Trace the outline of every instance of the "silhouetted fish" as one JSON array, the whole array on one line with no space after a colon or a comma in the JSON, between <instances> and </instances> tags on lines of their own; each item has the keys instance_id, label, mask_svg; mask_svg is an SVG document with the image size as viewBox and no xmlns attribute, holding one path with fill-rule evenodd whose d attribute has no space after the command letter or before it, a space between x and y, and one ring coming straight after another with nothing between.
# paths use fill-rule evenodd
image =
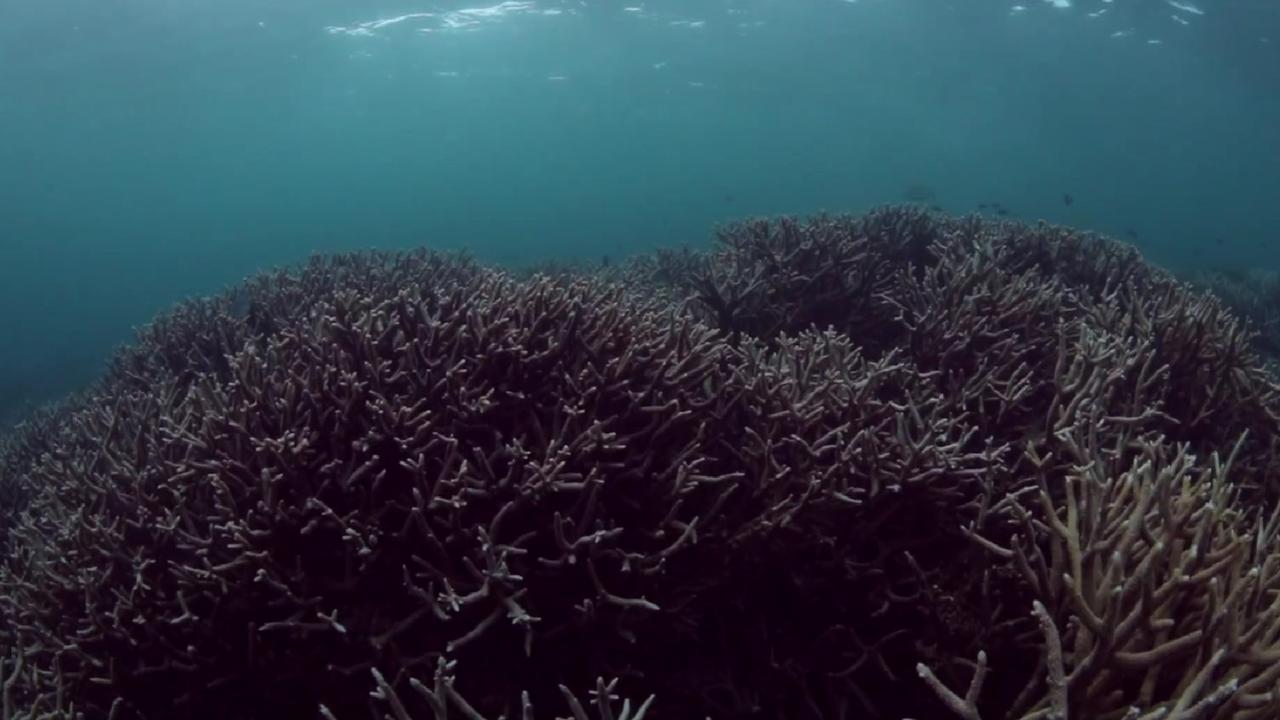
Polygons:
<instances>
[{"instance_id":1,"label":"silhouetted fish","mask_svg":"<svg viewBox=\"0 0 1280 720\"><path fill-rule=\"evenodd\" d=\"M945 211L940 205L934 204L929 206L930 210L937 213L941 213Z\"/></svg>"},{"instance_id":2,"label":"silhouetted fish","mask_svg":"<svg viewBox=\"0 0 1280 720\"><path fill-rule=\"evenodd\" d=\"M725 194L722 199L726 202L734 202L736 198L734 194Z\"/></svg>"},{"instance_id":3,"label":"silhouetted fish","mask_svg":"<svg viewBox=\"0 0 1280 720\"><path fill-rule=\"evenodd\" d=\"M997 215L1002 216L1008 216L1009 212L1006 208L1002 207L998 207L995 211Z\"/></svg>"},{"instance_id":4,"label":"silhouetted fish","mask_svg":"<svg viewBox=\"0 0 1280 720\"><path fill-rule=\"evenodd\" d=\"M1062 197L1063 197L1063 201L1065 205L1070 206L1073 204L1074 200L1073 196L1068 193L1064 193Z\"/></svg>"},{"instance_id":5,"label":"silhouetted fish","mask_svg":"<svg viewBox=\"0 0 1280 720\"><path fill-rule=\"evenodd\" d=\"M1127 228L1125 232L1127 236L1136 241L1139 237L1138 233L1132 228Z\"/></svg>"},{"instance_id":6,"label":"silhouetted fish","mask_svg":"<svg viewBox=\"0 0 1280 720\"><path fill-rule=\"evenodd\" d=\"M1215 237L1215 241L1218 246L1220 246L1224 245L1224 239L1220 237L1216 238Z\"/></svg>"},{"instance_id":7,"label":"silhouetted fish","mask_svg":"<svg viewBox=\"0 0 1280 720\"><path fill-rule=\"evenodd\" d=\"M976 206L980 209L985 210L989 207L988 203L980 203Z\"/></svg>"}]
</instances>

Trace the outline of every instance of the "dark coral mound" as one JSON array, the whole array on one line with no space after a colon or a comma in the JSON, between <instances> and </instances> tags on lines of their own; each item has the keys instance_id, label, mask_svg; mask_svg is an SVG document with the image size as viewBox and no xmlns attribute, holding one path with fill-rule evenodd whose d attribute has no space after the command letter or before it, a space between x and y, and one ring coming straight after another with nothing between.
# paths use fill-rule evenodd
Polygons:
<instances>
[{"instance_id":1,"label":"dark coral mound","mask_svg":"<svg viewBox=\"0 0 1280 720\"><path fill-rule=\"evenodd\" d=\"M1250 429L1247 482L1260 488L1279 482L1274 432L1276 396L1251 347L1252 333L1221 303L1196 291L1170 274L1143 262L1136 249L1103 237L1053 226L942 217L910 208L891 208L866 215L753 221L722 229L718 249L708 254L664 253L635 267L632 273L677 295L695 297L694 310L704 320L731 335L742 333L766 340L818 326L846 334L872 358L890 354L909 360L915 371L939 374L943 387L961 401L985 434L1017 441L1051 438L1067 404L1084 389L1086 370L1099 376L1103 415L1144 417L1141 428L1202 451L1229 448L1245 429ZM1273 497L1280 487L1266 487Z\"/></svg>"},{"instance_id":2,"label":"dark coral mound","mask_svg":"<svg viewBox=\"0 0 1280 720\"><path fill-rule=\"evenodd\" d=\"M1172 717L1271 717L1280 705L1271 689L1280 675L1280 557L1275 551L1280 401L1239 323L1219 304L1145 264L1132 248L1060 228L942 218L903 207L860 216L750 222L725 228L714 251L667 253L590 273L516 278L437 254L339 256L255 280L219 298L185 304L143 332L94 391L32 425L0 452L0 643L5 717L232 718L656 717L660 718L1123 717L1130 706Z\"/></svg>"}]
</instances>

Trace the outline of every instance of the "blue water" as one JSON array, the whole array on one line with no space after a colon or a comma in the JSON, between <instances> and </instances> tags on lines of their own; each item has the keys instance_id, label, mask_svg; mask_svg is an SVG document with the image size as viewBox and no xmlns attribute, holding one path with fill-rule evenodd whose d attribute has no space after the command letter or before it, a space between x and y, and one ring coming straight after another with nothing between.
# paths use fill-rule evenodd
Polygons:
<instances>
[{"instance_id":1,"label":"blue water","mask_svg":"<svg viewBox=\"0 0 1280 720\"><path fill-rule=\"evenodd\" d=\"M716 223L743 215L852 211L901 200L906 187L927 186L946 211L962 213L994 200L1024 220L1041 218L1127 237L1132 229L1148 258L1167 267L1280 267L1280 14L1271 0L1023 0L1022 5L984 0L784 0L647 2L335 2L331 0L0 0L0 395L0 421L92 381L113 347L130 339L131 330L183 297L211 293L259 269L297 262L314 251L421 246L465 250L493 264L628 255L667 245L705 243Z\"/></svg>"}]
</instances>

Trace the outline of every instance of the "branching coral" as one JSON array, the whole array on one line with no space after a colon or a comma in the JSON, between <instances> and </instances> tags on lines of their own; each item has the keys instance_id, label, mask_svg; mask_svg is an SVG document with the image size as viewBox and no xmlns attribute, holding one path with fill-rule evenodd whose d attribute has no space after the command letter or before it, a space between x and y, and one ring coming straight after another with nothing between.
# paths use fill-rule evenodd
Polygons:
<instances>
[{"instance_id":1,"label":"branching coral","mask_svg":"<svg viewBox=\"0 0 1280 720\"><path fill-rule=\"evenodd\" d=\"M299 329L286 327L263 343L248 343L219 367L186 383L160 373L150 393L126 388L74 417L81 433L99 443L52 453L26 473L36 497L12 533L20 547L4 570L5 608L29 662L57 673L31 691L57 683L78 688L85 704L105 711L119 696L145 716L172 712L174 700L190 714L246 696L264 713L332 695L334 712L364 691L342 677L383 660L408 669L442 656L484 657L509 644L511 663L550 674L574 671L534 655L535 637L569 648L589 634L596 642L555 656L581 665L634 638L636 618L659 609L650 599L628 593L699 535L711 538L734 502L768 508L768 498L729 500L742 474L701 447L719 445L711 413L730 413L722 348L689 322L666 322L658 307L625 312L603 288L562 289L541 281L519 287L497 276L465 281L436 278L427 286L403 292L398 284L340 292ZM483 706L499 697L512 665L475 662L467 682L484 687Z\"/></svg>"},{"instance_id":2,"label":"branching coral","mask_svg":"<svg viewBox=\"0 0 1280 720\"><path fill-rule=\"evenodd\" d=\"M186 304L146 329L90 394L66 406L44 438L16 441L1 456L0 646L10 649L2 677L10 717L192 717L540 717L546 708L664 718L1017 717L1261 717L1273 710L1277 520L1259 512L1277 497L1280 397L1231 314L1109 240L1060 228L940 217L909 208L886 208L863 216L748 222L724 228L713 252L674 251L594 271L512 277L431 253L341 256L255 279L223 296ZM617 710L612 692L651 699ZM581 703L567 688L595 687L595 703Z\"/></svg>"},{"instance_id":3,"label":"branching coral","mask_svg":"<svg viewBox=\"0 0 1280 720\"><path fill-rule=\"evenodd\" d=\"M753 564L791 561L779 538L807 517L873 501L883 490L952 497L951 483L972 484L973 462L942 440L965 429L930 415L903 368L867 368L838 337L782 356L731 350L711 329L660 305L634 305L609 285L458 275L446 264L410 290L391 282L338 291L303 314L277 310L271 325L217 362L204 352L124 373L69 420L81 442L60 446L30 466L21 480L34 497L11 531L15 549L0 575L8 591L0 604L27 668L15 690L40 711L52 711L67 687L88 712L201 717L204 708L295 715L320 699L338 716L364 706L366 672L382 666L394 682L445 657L457 662L458 687L480 713L516 712L522 690L541 706L559 683L611 666L634 683L662 683L674 700L697 706L706 688L679 679L682 663L659 662L689 623L702 623L690 643L731 628L712 616L766 619L761 603L726 612L709 599L769 587ZM784 679L759 681L764 706L786 707L804 694L806 648L830 627L805 625L796 631L746 632L691 653L689 663L711 668L749 653L756 640L798 657ZM875 472L842 473L827 462L837 453L869 453ZM793 591L761 599L797 601L826 581L805 564ZM732 688L769 669L763 656L727 673ZM896 422L896 401L921 404L929 421ZM380 258L350 258L344 273L363 281ZM878 559L836 576L833 584L869 576ZM840 423L897 428L849 432ZM760 554L736 561L737 552L754 547Z\"/></svg>"},{"instance_id":4,"label":"branching coral","mask_svg":"<svg viewBox=\"0 0 1280 720\"><path fill-rule=\"evenodd\" d=\"M1190 282L1209 291L1219 298L1238 316L1248 321L1256 331L1254 345L1272 365L1280 361L1280 274L1270 270L1256 269L1240 270L1234 269L1199 270L1190 274Z\"/></svg>"},{"instance_id":5,"label":"branching coral","mask_svg":"<svg viewBox=\"0 0 1280 720\"><path fill-rule=\"evenodd\" d=\"M1067 439L1079 464L1066 480L1064 498L1054 501L1046 473L1039 476L1038 515L1014 498L1009 505L1025 527L1009 548L988 544L994 554L1015 564L1037 597L1034 614L1042 631L1042 661L1032 683L1006 715L1030 718L1268 718L1280 712L1280 559L1276 544L1280 513L1257 522L1239 507L1229 480L1232 458L1213 457L1208 467L1198 465L1183 446L1144 443L1130 468L1119 473L1086 448L1084 434ZM988 668L982 656L965 699L961 701L922 664L920 673L956 713L970 720L980 717L976 700Z\"/></svg>"},{"instance_id":6,"label":"branching coral","mask_svg":"<svg viewBox=\"0 0 1280 720\"><path fill-rule=\"evenodd\" d=\"M586 709L596 710L595 720L643 720L654 699L652 695L633 709L630 699L623 699L620 709L614 710L616 678L608 683L599 677L592 691L593 701L585 706L573 692L563 685L558 686L573 716L567 720L592 720ZM451 707L471 720L484 720L483 716L454 688L455 676L451 673L456 662L439 659L431 687L412 677L409 681L410 689L431 708L433 718L447 718ZM409 705L376 668L371 671L376 689L370 693L371 698L389 707L392 712L387 716L393 720L415 720L408 709ZM528 694L524 693L521 698L521 717L530 720L536 716ZM321 704L318 715L325 720L338 720L331 710Z\"/></svg>"}]
</instances>

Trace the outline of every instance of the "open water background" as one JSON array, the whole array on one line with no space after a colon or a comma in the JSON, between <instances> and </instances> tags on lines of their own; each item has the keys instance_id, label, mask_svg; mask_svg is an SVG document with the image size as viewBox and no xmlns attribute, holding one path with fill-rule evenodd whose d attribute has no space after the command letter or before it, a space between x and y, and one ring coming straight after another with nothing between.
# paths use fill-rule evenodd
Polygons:
<instances>
[{"instance_id":1,"label":"open water background","mask_svg":"<svg viewBox=\"0 0 1280 720\"><path fill-rule=\"evenodd\" d=\"M300 261L313 252L422 246L467 250L485 262L508 263L617 257L671 245L706 243L716 222L749 215L852 211L901 200L909 187L929 189L937 206L958 214L995 201L1017 218L1049 220L1137 239L1149 259L1169 267L1278 267L1280 255L1280 6L1269 0L1023 0L687 0L659 2L367 2L318 0L0 0L0 424L93 380L106 357L140 325L182 298L214 292L258 270Z\"/></svg>"}]
</instances>

